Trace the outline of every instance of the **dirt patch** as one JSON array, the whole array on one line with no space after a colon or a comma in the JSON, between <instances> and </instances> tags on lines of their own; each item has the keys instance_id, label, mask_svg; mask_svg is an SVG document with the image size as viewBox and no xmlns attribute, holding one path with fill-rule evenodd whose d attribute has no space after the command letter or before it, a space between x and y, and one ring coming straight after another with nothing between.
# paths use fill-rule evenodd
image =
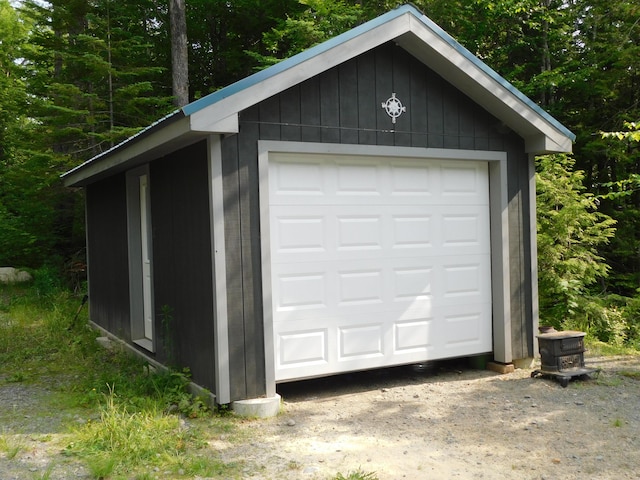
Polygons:
<instances>
[{"instance_id":1,"label":"dirt patch","mask_svg":"<svg viewBox=\"0 0 640 480\"><path fill-rule=\"evenodd\" d=\"M449 362L424 368L408 367L381 370L283 385L279 389L284 401L282 414L274 419L238 421L239 434L217 435L209 439L210 452L229 462L244 462L243 478L264 479L326 479L360 469L366 472L375 472L379 479L585 479L639 479L640 472L640 357L599 357L588 359L588 365L602 370L596 378L586 381L573 381L564 389L554 380L531 377L531 370L521 369L512 374L502 375ZM29 411L38 410L48 398L46 391L34 386L7 383L0 386L0 433L21 433L24 443L19 453L12 457L0 452L0 478L17 480L39 478L88 478L87 472L77 463L61 455L59 446L69 439L60 433L60 427L76 420L67 413L52 411L47 415L30 416ZM238 437L249 440L237 442Z\"/></svg>"}]
</instances>

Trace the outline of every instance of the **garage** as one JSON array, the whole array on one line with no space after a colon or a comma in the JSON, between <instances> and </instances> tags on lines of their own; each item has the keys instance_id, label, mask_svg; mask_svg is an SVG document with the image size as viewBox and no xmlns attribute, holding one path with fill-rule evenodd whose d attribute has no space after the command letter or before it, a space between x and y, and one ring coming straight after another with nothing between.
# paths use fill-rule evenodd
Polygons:
<instances>
[{"instance_id":1,"label":"garage","mask_svg":"<svg viewBox=\"0 0 640 480\"><path fill-rule=\"evenodd\" d=\"M67 186L85 188L91 323L151 362L189 368L194 383L210 391L218 404L267 399L278 408L277 383L347 372L482 354L504 366L536 356L537 306L535 155L570 151L574 135L411 5L405 5L193 102L63 175ZM145 212L149 225L149 275L143 283L136 255L139 243L140 191L144 184Z\"/></svg>"},{"instance_id":2,"label":"garage","mask_svg":"<svg viewBox=\"0 0 640 480\"><path fill-rule=\"evenodd\" d=\"M360 155L278 152L268 156L269 277L271 305L267 306L272 316L275 380L279 382L330 374L491 352L492 348L491 273L489 180L488 161Z\"/></svg>"}]
</instances>

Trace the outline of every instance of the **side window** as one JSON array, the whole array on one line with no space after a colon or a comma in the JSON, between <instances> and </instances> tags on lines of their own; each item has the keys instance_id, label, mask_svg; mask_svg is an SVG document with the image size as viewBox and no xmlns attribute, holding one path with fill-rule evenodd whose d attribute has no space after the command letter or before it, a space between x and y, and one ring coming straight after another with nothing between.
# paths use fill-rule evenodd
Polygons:
<instances>
[{"instance_id":1,"label":"side window","mask_svg":"<svg viewBox=\"0 0 640 480\"><path fill-rule=\"evenodd\" d=\"M127 173L127 192L129 267L131 337L133 342L150 351L155 351L154 335L153 288L153 267L149 172L148 166L143 166Z\"/></svg>"}]
</instances>

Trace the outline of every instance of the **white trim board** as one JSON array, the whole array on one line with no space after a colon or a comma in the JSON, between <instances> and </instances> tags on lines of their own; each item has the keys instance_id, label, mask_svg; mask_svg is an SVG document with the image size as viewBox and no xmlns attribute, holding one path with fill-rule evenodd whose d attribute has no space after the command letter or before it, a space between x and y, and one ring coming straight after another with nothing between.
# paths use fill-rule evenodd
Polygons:
<instances>
[{"instance_id":1,"label":"white trim board","mask_svg":"<svg viewBox=\"0 0 640 480\"><path fill-rule=\"evenodd\" d=\"M221 139L219 135L209 135L208 140L209 209L210 213L212 266L213 270L214 326L215 336L213 340L215 360L216 397L219 404L226 404L231 402L228 330L227 292L226 283L226 257L224 211L224 200L222 176L222 162Z\"/></svg>"}]
</instances>

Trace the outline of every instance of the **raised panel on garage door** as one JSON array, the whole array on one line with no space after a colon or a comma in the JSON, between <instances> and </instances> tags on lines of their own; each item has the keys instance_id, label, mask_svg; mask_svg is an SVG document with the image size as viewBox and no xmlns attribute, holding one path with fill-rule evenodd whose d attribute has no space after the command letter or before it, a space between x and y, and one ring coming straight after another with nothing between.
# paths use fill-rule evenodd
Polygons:
<instances>
[{"instance_id":1,"label":"raised panel on garage door","mask_svg":"<svg viewBox=\"0 0 640 480\"><path fill-rule=\"evenodd\" d=\"M271 295L274 334L275 374L278 381L486 352L491 351L491 298L488 179L487 162L349 156L271 154L269 160L269 204Z\"/></svg>"}]
</instances>

